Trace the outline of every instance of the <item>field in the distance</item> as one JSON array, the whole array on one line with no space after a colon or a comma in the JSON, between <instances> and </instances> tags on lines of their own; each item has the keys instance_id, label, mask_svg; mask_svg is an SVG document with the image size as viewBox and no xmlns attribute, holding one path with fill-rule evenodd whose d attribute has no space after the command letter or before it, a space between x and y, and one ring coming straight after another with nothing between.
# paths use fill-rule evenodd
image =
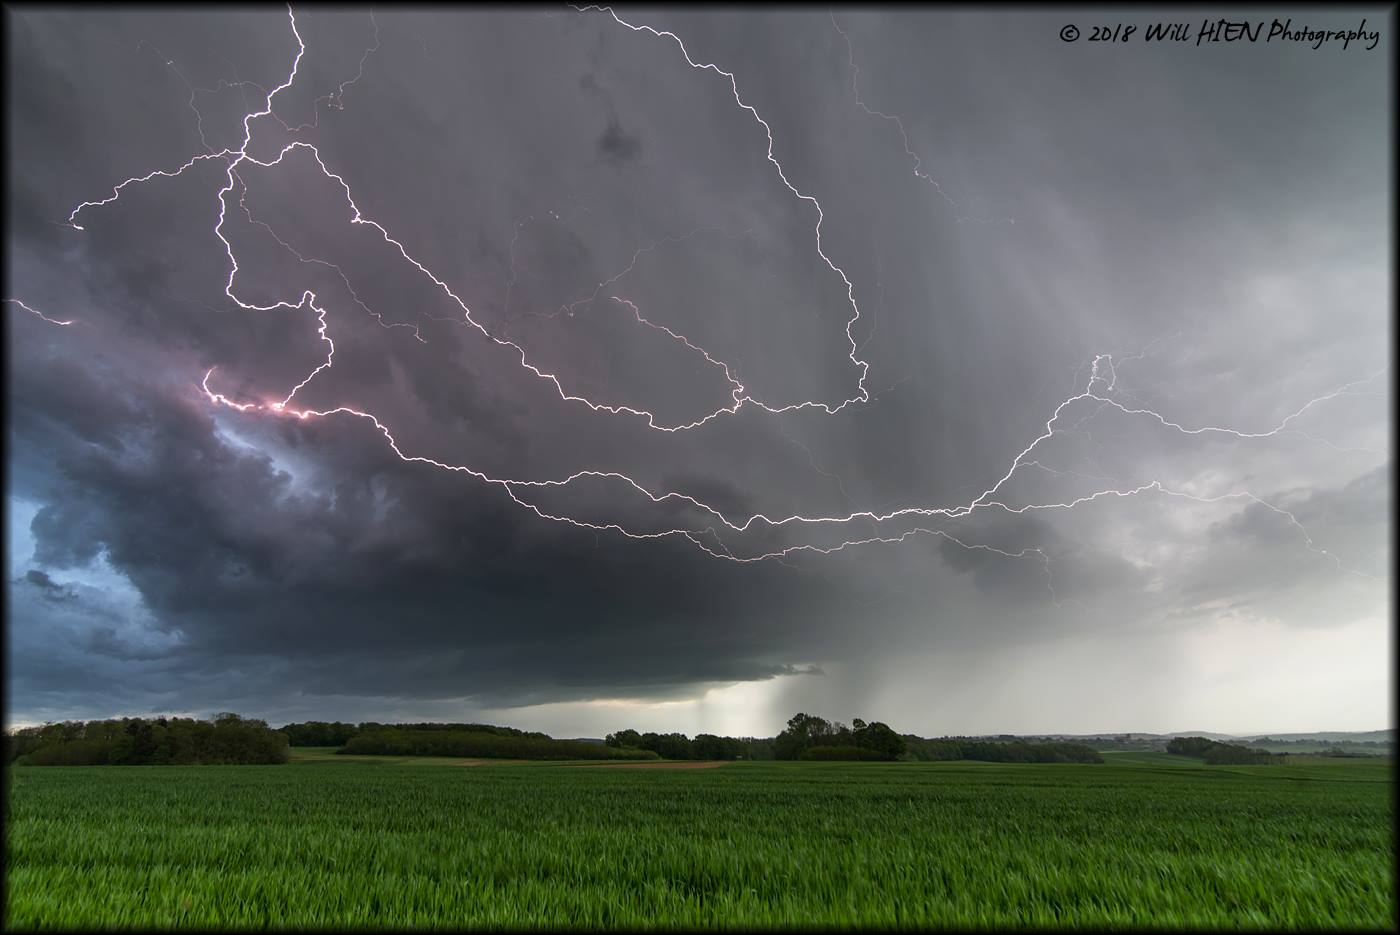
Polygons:
<instances>
[{"instance_id":1,"label":"field in the distance","mask_svg":"<svg viewBox=\"0 0 1400 935\"><path fill-rule=\"evenodd\" d=\"M1318 758L1288 766L1212 767L1164 754L1105 754L1105 765L1009 765L982 763L737 763L701 770L587 769L542 763L403 762L302 751L290 766L10 768L6 928L122 926L239 927L745 927L775 925L958 927L1032 926L1394 928L1392 763Z\"/></svg>"}]
</instances>

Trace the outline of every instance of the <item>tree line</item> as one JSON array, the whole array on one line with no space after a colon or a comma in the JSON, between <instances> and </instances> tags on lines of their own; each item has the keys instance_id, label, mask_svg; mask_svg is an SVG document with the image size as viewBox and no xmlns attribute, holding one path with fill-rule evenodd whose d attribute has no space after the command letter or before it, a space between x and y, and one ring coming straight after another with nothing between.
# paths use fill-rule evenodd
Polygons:
<instances>
[{"instance_id":1,"label":"tree line","mask_svg":"<svg viewBox=\"0 0 1400 935\"><path fill-rule=\"evenodd\" d=\"M1081 743L1062 741L1029 742L1008 734L995 738L945 737L931 740L912 735L901 735L884 723L853 718L850 725L801 712L790 718L784 731L772 738L737 737L700 733L692 738L681 732L659 733L624 729L606 735L604 745L612 751L635 751L670 760L891 760L922 761L969 760L1034 763L1055 762L1103 763L1095 748ZM310 721L288 724L280 729L294 746L338 746L346 753L383 753L387 755L438 755L527 758L548 746L494 742L481 735L535 740L557 744L579 743L553 740L547 734L491 725L451 723L382 724ZM567 758L582 754L571 747L557 747L549 758ZM428 732L471 733L470 738L433 738ZM593 759L601 756L596 745L583 744ZM446 754L430 754L428 750L452 750ZM492 753L508 749L526 752Z\"/></svg>"},{"instance_id":2,"label":"tree line","mask_svg":"<svg viewBox=\"0 0 1400 935\"><path fill-rule=\"evenodd\" d=\"M1317 738L1293 739L1278 739L1270 737L1259 737L1248 742L1256 749L1266 749L1277 746L1286 748L1282 751L1269 752L1289 752L1290 748L1297 752L1336 757L1377 757L1394 755L1394 744L1390 741L1329 740Z\"/></svg>"},{"instance_id":3,"label":"tree line","mask_svg":"<svg viewBox=\"0 0 1400 935\"><path fill-rule=\"evenodd\" d=\"M1230 765L1275 764L1286 762L1286 754L1274 754L1264 750L1254 749L1238 744L1225 743L1198 736L1173 738L1167 745L1167 753L1201 758L1207 765Z\"/></svg>"},{"instance_id":4,"label":"tree line","mask_svg":"<svg viewBox=\"0 0 1400 935\"><path fill-rule=\"evenodd\" d=\"M912 738L909 749L912 758L923 761L969 760L991 762L1026 763L1104 763L1096 748L1085 744L1063 741L1029 742L1017 739L1008 741L979 739L966 737L946 737L931 740Z\"/></svg>"},{"instance_id":5,"label":"tree line","mask_svg":"<svg viewBox=\"0 0 1400 935\"><path fill-rule=\"evenodd\" d=\"M1007 735L995 740L963 737L946 737L932 740L900 734L882 722L853 718L850 725L801 712L790 718L785 729L773 739L738 738L701 734L691 740L683 734L642 733L629 729L607 735L604 743L613 748L649 750L666 759L885 760L925 761L958 760L1035 763L1056 762L1103 763L1103 759L1093 747L1079 743L1059 741L1032 743Z\"/></svg>"},{"instance_id":6,"label":"tree line","mask_svg":"<svg viewBox=\"0 0 1400 935\"><path fill-rule=\"evenodd\" d=\"M658 754L645 750L612 748L592 742L554 739L542 734L528 735L523 732L510 733L451 729L415 725L401 728L378 728L361 731L344 744L336 753L402 756L441 756L518 759L590 759L655 760Z\"/></svg>"},{"instance_id":7,"label":"tree line","mask_svg":"<svg viewBox=\"0 0 1400 935\"><path fill-rule=\"evenodd\" d=\"M816 760L934 761L971 760L1032 763L1104 761L1092 747L1072 742L1029 742L1007 735L997 738L947 737L932 739L900 734L884 723L853 718L849 725L799 711L776 737L766 738L643 732L627 729L608 734L604 743L554 739L541 732L474 723L295 722L273 731L266 722L225 712L205 721L191 718L125 718L100 721L68 721L12 731L7 736L7 761L21 765L135 765L287 762L290 746L334 747L342 754L540 759ZM1207 762L1276 762L1267 753L1199 738L1177 738L1168 749L1204 757Z\"/></svg>"},{"instance_id":8,"label":"tree line","mask_svg":"<svg viewBox=\"0 0 1400 935\"><path fill-rule=\"evenodd\" d=\"M787 721L787 727L775 739L774 746L775 758L784 760L805 759L837 760L842 759L864 759L895 760L905 752L907 744L904 738L883 722L866 722L859 718L853 718L851 727L839 722L830 722L821 717L799 712Z\"/></svg>"},{"instance_id":9,"label":"tree line","mask_svg":"<svg viewBox=\"0 0 1400 935\"><path fill-rule=\"evenodd\" d=\"M1035 743L1005 735L997 739L954 737L927 739L908 733L901 733L880 721L867 722L852 717L850 726L801 712L788 719L787 728L772 739L726 738L703 732L692 740L683 733L642 733L632 730L609 733L606 745L623 749L649 750L668 760L881 760L929 761L946 760L981 760L993 763L1103 763L1103 757L1091 746L1059 740Z\"/></svg>"},{"instance_id":10,"label":"tree line","mask_svg":"<svg viewBox=\"0 0 1400 935\"><path fill-rule=\"evenodd\" d=\"M17 765L49 766L70 765L189 765L285 763L289 757L287 736L269 728L265 721L244 718L232 713L221 713L206 721L192 718L125 718L95 721L67 721L11 731L6 735L7 762Z\"/></svg>"},{"instance_id":11,"label":"tree line","mask_svg":"<svg viewBox=\"0 0 1400 935\"><path fill-rule=\"evenodd\" d=\"M494 725L471 723L425 722L401 723L361 722L357 724L342 722L307 721L287 724L277 730L287 736L290 745L296 747L340 747L361 733L386 730L454 731L490 734L501 736L543 739L552 739L547 734Z\"/></svg>"},{"instance_id":12,"label":"tree line","mask_svg":"<svg viewBox=\"0 0 1400 935\"><path fill-rule=\"evenodd\" d=\"M706 733L698 734L692 739L683 733L641 733L631 728L606 735L604 743L609 749L647 751L663 759L694 760L772 759L771 748L771 741L752 738L723 737Z\"/></svg>"},{"instance_id":13,"label":"tree line","mask_svg":"<svg viewBox=\"0 0 1400 935\"><path fill-rule=\"evenodd\" d=\"M904 739L882 722L867 723L856 717L849 726L800 712L789 720L787 728L775 738L738 738L702 733L692 739L681 733L643 733L630 728L609 734L604 743L613 749L650 751L665 759L690 760L736 760L859 759L892 760L904 752Z\"/></svg>"},{"instance_id":14,"label":"tree line","mask_svg":"<svg viewBox=\"0 0 1400 935\"><path fill-rule=\"evenodd\" d=\"M1389 748L1394 745L1392 741L1339 740L1320 738L1283 739L1265 736L1252 739L1251 743L1290 746L1315 745L1325 743L1330 743L1338 746L1382 749Z\"/></svg>"}]
</instances>

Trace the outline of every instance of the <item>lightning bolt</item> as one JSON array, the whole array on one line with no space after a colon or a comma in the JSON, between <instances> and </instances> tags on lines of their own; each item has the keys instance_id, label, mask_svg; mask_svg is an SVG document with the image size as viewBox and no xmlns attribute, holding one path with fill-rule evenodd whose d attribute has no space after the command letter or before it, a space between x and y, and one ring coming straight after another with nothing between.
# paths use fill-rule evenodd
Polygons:
<instances>
[{"instance_id":1,"label":"lightning bolt","mask_svg":"<svg viewBox=\"0 0 1400 935\"><path fill-rule=\"evenodd\" d=\"M296 133L308 129L315 129L319 127L320 107L323 103L340 111L344 110L343 98L346 90L359 82L363 75L365 65L370 56L379 50L381 42L380 28L372 7L369 10L369 15L374 31L374 44L363 51L355 76L339 84L336 90L317 98L313 103L313 121L293 127L289 126L278 118L278 122L290 133Z\"/></svg>"},{"instance_id":2,"label":"lightning bolt","mask_svg":"<svg viewBox=\"0 0 1400 935\"><path fill-rule=\"evenodd\" d=\"M334 271L344 284L354 303L368 314L377 319L382 328L404 327L413 329L415 338L421 343L427 343L421 334L419 324L404 322L385 322L382 314L369 307L356 292L343 268L336 264L320 258L304 256L284 240L266 223L254 217L246 202L247 186L241 186L240 205L250 223L264 230L282 247L304 264L313 264L322 266ZM320 333L324 340L329 340L324 333L325 322L322 311L321 323L322 328Z\"/></svg>"},{"instance_id":3,"label":"lightning bolt","mask_svg":"<svg viewBox=\"0 0 1400 935\"><path fill-rule=\"evenodd\" d=\"M830 415L855 402L868 402L869 394L865 384L870 364L858 357L858 346L851 330L862 315L854 294L854 285L842 268L836 265L824 251L822 245L822 226L826 215L816 198L802 192L791 183L782 165L774 154L774 141L771 128L754 107L746 103L740 95L735 75L712 63L697 63L691 56L683 41L673 33L644 25L635 25L620 18L611 7L599 6L580 7L570 4L572 8L582 13L597 11L606 13L617 23L634 32L645 32L657 38L668 38L679 48L688 65L693 69L713 72L727 79L736 104L750 115L763 128L767 141L766 159L774 166L781 181L794 196L812 206L818 215L814 230L817 253L829 269L840 277L846 288L847 299L853 314L846 324L845 331L850 347L848 358L861 371L857 383L858 393L834 406L816 401L806 401L776 408L761 404L761 408L774 413L818 407Z\"/></svg>"},{"instance_id":4,"label":"lightning bolt","mask_svg":"<svg viewBox=\"0 0 1400 935\"><path fill-rule=\"evenodd\" d=\"M867 114L893 123L899 132L905 154L911 159L913 176L928 184L954 209L957 222L994 223L1008 223L1014 225L1016 220L1009 218L983 218L963 215L957 203L930 174L922 170L922 158L913 150L905 127L900 117L871 108L861 97L859 87L860 68L855 59L854 51L849 35L839 24L832 10L829 15L834 28L841 36L847 46L848 62L852 75L851 88L853 97L857 105Z\"/></svg>"},{"instance_id":5,"label":"lightning bolt","mask_svg":"<svg viewBox=\"0 0 1400 935\"><path fill-rule=\"evenodd\" d=\"M49 317L18 299L12 298L6 298L4 301L15 305L33 314L47 323L60 326L69 326L75 323L71 320L57 320Z\"/></svg>"},{"instance_id":6,"label":"lightning bolt","mask_svg":"<svg viewBox=\"0 0 1400 935\"><path fill-rule=\"evenodd\" d=\"M335 270L355 303L386 327L395 327L359 299L345 270L328 260L302 254L251 213L246 202L247 187L237 170L246 163L272 169L294 153L306 154L343 193L351 224L371 228L418 274L428 279L460 310L460 321L518 359L519 366L554 386L562 400L597 412L639 418L647 428L666 433L688 432L749 405L778 416L780 432L805 450L783 430L781 414L811 408L829 415L874 400L866 385L869 369L852 332L862 315L851 280L823 249L822 230L825 214L817 198L794 187L776 154L771 125L741 96L735 75L712 63L698 63L675 33L628 22L607 6L572 7L579 13L603 12L622 28L675 44L689 67L725 78L735 104L760 126L767 140L766 158L790 193L816 212L813 234L817 254L843 284L851 312L845 326L849 359L858 372L855 394L836 403L808 400L784 404L769 404L750 396L732 366L670 326L652 320L614 288L649 253L664 245L682 242L711 229L701 228L639 248L626 268L598 284L590 295L560 307L554 317L605 299L628 311L638 326L657 331L697 355L724 377L728 402L691 422L664 425L645 407L598 402L570 392L560 377L533 364L525 347L489 331L445 280L416 259L402 241L361 211L345 178L330 168L315 145L299 139L284 145L275 157L262 161L249 154L256 122L268 117L294 133L316 124L289 127L274 115L275 97L294 85L306 48L290 5L287 18L298 47L285 80L264 94L263 104L242 117L243 139L240 148L197 154L174 170L157 170L119 182L108 197L78 204L67 223L80 232L79 215L117 201L127 188L161 178L175 178L205 161L222 161L226 180L216 194L217 218L212 230L230 262L223 293L244 311L307 311L316 315L318 339L327 346L326 357L279 401L259 403L235 400L211 387L212 367L199 384L209 403L241 412L304 420L346 416L371 422L400 460L464 475L500 489L517 505L544 520L640 540L681 538L716 559L748 564L806 554L827 555L870 544L900 544L915 536L938 536L966 549L1041 562L1054 605L1061 606L1047 552L1037 546L1011 551L963 540L936 526L917 525L898 533L878 534L882 525L901 519L955 521L984 510L1016 515L1045 510L1070 510L1088 503L1153 494L1208 504L1243 498L1277 513L1298 530L1307 549L1326 557L1349 574L1337 555L1319 547L1294 514L1245 490L1205 495L1169 488L1157 480L1134 486L1118 486L1113 478L1054 470L1031 455L1054 434L1072 431L1105 409L1148 420L1183 436L1220 435L1246 440L1301 434L1289 424L1319 404L1354 392L1386 371L1312 398L1267 431L1246 431L1214 425L1188 427L1144 406L1128 407L1114 398L1118 372L1112 354L1094 356L1088 378L1056 407L1040 433L1014 457L1001 477L972 500L947 506L910 505L882 511L856 509L843 515L734 516L681 491L653 491L625 473L587 468L557 479L497 477L470 466L404 452L389 426L372 412L344 405L322 410L293 406L297 393L334 364L335 344L329 332L328 309L312 290L262 305L241 299L236 288L240 265L224 229L233 190L246 217L302 262ZM641 503L685 505L704 517L696 524L647 530L618 521L600 522L553 512L531 501L530 493L561 489L586 478L616 485ZM1023 467L1115 484L1063 502L1011 504L1001 498L1003 489ZM828 544L802 542L775 549L734 550L726 539L753 531L847 526L857 521L870 524L878 533ZM914 162L914 173L952 201L921 167L898 117L870 109L860 98L853 48L833 16L833 25L847 40L857 103L870 114L896 123ZM345 91L362 77L367 57L379 48L379 26L375 20L375 44L362 55L357 75L317 101L341 108ZM1083 402L1097 403L1095 411L1068 429L1057 426L1067 409ZM518 275L514 247L526 218L515 225L511 243L507 304ZM240 89L258 86L239 81ZM415 324L415 338L425 341Z\"/></svg>"}]
</instances>

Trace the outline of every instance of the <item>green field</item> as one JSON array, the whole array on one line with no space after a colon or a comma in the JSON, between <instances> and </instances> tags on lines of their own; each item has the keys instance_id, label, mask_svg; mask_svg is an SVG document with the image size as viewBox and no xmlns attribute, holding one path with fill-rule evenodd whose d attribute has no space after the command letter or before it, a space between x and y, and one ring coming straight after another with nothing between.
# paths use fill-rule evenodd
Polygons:
<instances>
[{"instance_id":1,"label":"green field","mask_svg":"<svg viewBox=\"0 0 1400 935\"><path fill-rule=\"evenodd\" d=\"M9 770L7 927L570 927L906 926L971 928L1025 926L1395 928L1391 762L1324 759L1285 766L1213 767L1161 754L1105 754L1105 765L952 763L739 763L694 770L349 759L321 751L303 751L285 766L13 767Z\"/></svg>"}]
</instances>

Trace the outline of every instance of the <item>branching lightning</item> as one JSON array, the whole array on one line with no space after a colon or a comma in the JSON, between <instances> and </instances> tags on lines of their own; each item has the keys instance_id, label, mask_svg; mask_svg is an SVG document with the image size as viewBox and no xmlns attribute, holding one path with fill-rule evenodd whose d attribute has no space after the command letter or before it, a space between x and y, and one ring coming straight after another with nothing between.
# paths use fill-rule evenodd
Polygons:
<instances>
[{"instance_id":1,"label":"branching lightning","mask_svg":"<svg viewBox=\"0 0 1400 935\"><path fill-rule=\"evenodd\" d=\"M698 63L675 33L625 21L609 6L572 7L580 15L600 13L628 31L675 45L689 68L723 77L737 107L749 115L766 136L766 158L787 190L816 214L812 232L818 257L843 285L850 312L845 325L849 361L857 372L854 393L843 400L768 403L751 396L730 365L670 325L652 319L617 287L642 256L666 244L681 243L713 228L701 228L639 248L626 268L599 283L591 294L556 309L555 317L604 300L627 310L637 325L660 333L700 358L725 381L727 392L710 412L687 422L664 424L644 406L599 402L571 392L564 378L533 363L525 347L487 328L443 278L415 258L403 241L362 212L345 177L331 169L316 146L297 138L264 161L249 154L257 123L267 117L293 134L316 127L318 118L293 128L274 114L275 98L294 85L307 48L290 5L287 18L298 47L285 80L263 94L262 106L244 115L240 147L214 152L198 129L207 149L171 171L159 169L119 182L108 197L78 204L67 223L80 232L79 215L117 201L128 188L160 178L175 178L205 161L222 162L225 182L215 194L218 215L211 232L222 245L230 266L222 292L241 309L251 311L308 311L316 316L318 339L326 345L326 356L278 402L254 402L234 400L210 385L216 369L206 371L200 385L209 403L242 412L306 420L345 415L371 422L400 460L465 475L503 490L514 503L544 520L640 540L681 537L715 559L751 564L803 554L828 555L859 546L902 543L917 535L937 536L966 549L1041 561L1053 602L1060 607L1048 554L1040 547L1005 550L961 539L940 526L984 511L1015 515L1050 510L1067 510L1098 501L1154 494L1206 504L1239 499L1256 503L1280 515L1298 530L1306 547L1346 570L1337 556L1318 546L1294 514L1243 490L1204 495L1169 488L1159 481L1124 486L1109 477L1052 469L1033 456L1046 441L1110 410L1185 436L1217 435L1246 441L1290 434L1311 439L1290 424L1317 405L1355 392L1380 373L1308 400L1271 428L1252 432L1214 425L1189 427L1143 405L1127 406L1115 398L1118 366L1135 357L1094 356L1086 380L1054 409L1042 432L1016 454L1001 477L968 502L942 506L907 505L884 511L854 510L843 515L731 515L681 491L654 491L621 471L587 469L558 478L496 477L476 468L403 451L389 426L375 413L345 405L322 410L294 406L298 393L334 364L335 344L329 332L328 309L313 290L293 290L294 297L259 305L239 296L239 260L225 230L230 195L237 189L243 214L301 262L335 270L354 302L386 328L410 327L419 342L425 341L417 325L390 323L359 299L345 270L328 260L303 254L252 213L246 202L247 186L238 170L246 164L272 169L294 154L307 156L343 193L351 224L372 228L414 272L432 282L460 313L460 321L515 358L521 368L555 387L561 400L596 412L636 419L647 428L668 434L691 431L750 406L778 417L780 433L782 414L811 408L831 415L872 400L867 384L870 368L853 333L863 314L850 277L824 250L822 232L826 216L817 198L795 187L778 158L771 126L741 95L735 75L711 63ZM694 524L652 529L619 520L598 522L553 511L533 502L532 494L565 488L586 478L616 486L640 505L684 505L702 518ZM1023 467L1112 485L1060 501L1013 504L1005 499L1004 488ZM876 532L831 543L805 541L779 548L743 548L743 535L760 530L843 529L858 521ZM916 175L957 208L935 179L922 170L900 118L869 108L860 97L854 51L833 14L832 25L846 39L856 102L868 113L897 125ZM371 14L376 41L363 55L356 75L314 103L343 108L344 91L362 78L366 59L379 48L379 26ZM526 219L516 223L511 245L506 317L517 276L515 245ZM1060 422L1079 403L1097 404L1092 413L1067 429ZM898 520L931 523L883 533L879 529ZM810 449L803 446L813 467L845 488L840 479L818 467ZM50 319L16 299L7 299L55 324L70 324ZM192 85L189 105L199 114ZM260 86L238 81L240 89Z\"/></svg>"},{"instance_id":2,"label":"branching lightning","mask_svg":"<svg viewBox=\"0 0 1400 935\"><path fill-rule=\"evenodd\" d=\"M782 183L798 199L810 204L816 210L817 219L814 229L817 253L829 269L838 275L846 287L847 300L852 310L852 316L846 323L845 331L850 347L848 358L861 370L857 383L858 393L834 406L816 401L806 401L776 408L760 404L761 408L777 413L812 407L819 408L830 414L837 412L854 402L867 402L870 397L865 384L870 364L857 356L858 345L852 332L855 323L860 319L861 311L854 294L854 285L843 270L832 261L822 248L822 226L826 215L816 198L800 191L789 180L783 167L774 154L774 142L771 127L759 114L755 108L745 102L740 94L735 76L712 63L697 63L691 56L683 41L672 32L657 30L649 26L632 24L620 18L612 8L596 6L580 7L571 4L572 8L582 13L593 11L605 12L617 23L634 32L644 32L656 37L670 39L680 50L687 64L693 69L711 71L727 79L735 102L743 110L749 113L763 129L767 140L766 158L775 168Z\"/></svg>"}]
</instances>

